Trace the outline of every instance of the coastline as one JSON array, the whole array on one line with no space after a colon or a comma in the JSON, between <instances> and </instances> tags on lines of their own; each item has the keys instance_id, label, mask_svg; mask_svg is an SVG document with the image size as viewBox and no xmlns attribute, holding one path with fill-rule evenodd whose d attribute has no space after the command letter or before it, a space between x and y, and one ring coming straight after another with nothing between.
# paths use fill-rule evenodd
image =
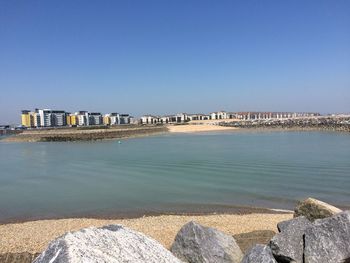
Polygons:
<instances>
[{"instance_id":1,"label":"coastline","mask_svg":"<svg viewBox=\"0 0 350 263\"><path fill-rule=\"evenodd\" d=\"M152 136L153 135L181 133L186 134L193 134L209 132L283 132L334 132L346 134L350 134L348 130L329 127L305 127L289 126L291 127L275 126L271 127L267 126L241 126L237 127L224 124L219 124L189 123L191 124L173 125L145 126L136 126L88 129L71 128L57 129L27 130L15 135L5 137L0 140L2 142L60 142L93 141L107 140L125 139Z\"/></svg>"},{"instance_id":2,"label":"coastline","mask_svg":"<svg viewBox=\"0 0 350 263\"><path fill-rule=\"evenodd\" d=\"M278 222L293 218L293 213L272 212L270 213L227 214L189 215L169 215L147 216L129 219L103 219L81 218L75 218L29 221L30 222L6 224L0 225L0 254L13 253L27 253L34 254L42 252L49 242L59 236L69 231L75 231L82 228L93 226L98 227L111 224L120 224L145 234L157 240L167 248L169 248L178 230L186 223L193 220L203 225L213 227L232 235L240 234L260 230L268 230L277 232L276 226Z\"/></svg>"},{"instance_id":3,"label":"coastline","mask_svg":"<svg viewBox=\"0 0 350 263\"><path fill-rule=\"evenodd\" d=\"M26 130L21 133L4 138L0 141L7 142L49 142L82 141L95 141L102 140L125 139L150 136L151 135L156 135L168 133L194 133L205 132L228 131L236 130L239 128L231 127L225 127L217 125L201 124L186 124L184 125L170 125L148 126L130 126L106 128L88 129L70 128L58 129Z\"/></svg>"},{"instance_id":4,"label":"coastline","mask_svg":"<svg viewBox=\"0 0 350 263\"><path fill-rule=\"evenodd\" d=\"M124 127L101 128L85 129L76 128L53 129L31 130L26 130L19 134L2 139L3 142L62 142L87 141L109 140L118 139L125 139L139 137L143 137L151 135L155 135L165 133L169 130L164 126L126 126Z\"/></svg>"}]
</instances>

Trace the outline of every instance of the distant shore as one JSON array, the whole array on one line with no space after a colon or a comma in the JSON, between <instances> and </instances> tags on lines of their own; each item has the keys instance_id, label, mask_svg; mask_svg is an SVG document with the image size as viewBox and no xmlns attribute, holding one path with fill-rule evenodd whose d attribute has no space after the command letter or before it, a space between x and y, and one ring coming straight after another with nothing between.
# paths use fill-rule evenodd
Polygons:
<instances>
[{"instance_id":1,"label":"distant shore","mask_svg":"<svg viewBox=\"0 0 350 263\"><path fill-rule=\"evenodd\" d=\"M201 132L224 131L236 130L238 128L230 127L223 127L218 125L198 124L194 125L190 124L185 124L183 125L156 125L152 126L132 125L124 126L102 127L83 127L67 128L45 129L34 129L26 130L18 134L4 138L2 141L7 142L42 142L77 141L92 141L97 140L120 139L139 137L168 133L192 133Z\"/></svg>"},{"instance_id":2,"label":"distant shore","mask_svg":"<svg viewBox=\"0 0 350 263\"><path fill-rule=\"evenodd\" d=\"M33 129L25 130L18 134L12 136L8 136L2 139L3 142L52 142L75 141L90 141L99 140L122 139L169 133L190 133L234 131L317 131L340 132L350 133L350 126L330 126L326 125L312 126L282 125L260 125L247 124L239 126L235 126L233 123L223 122L207 122L203 123L199 122L191 122L189 123L174 125L136 125L116 126L108 127L104 126L96 127L92 126L85 127L63 128L37 129Z\"/></svg>"},{"instance_id":3,"label":"distant shore","mask_svg":"<svg viewBox=\"0 0 350 263\"><path fill-rule=\"evenodd\" d=\"M97 140L120 139L152 135L168 132L168 129L164 126L140 126L129 125L125 126L101 127L93 127L95 126L87 127L61 128L41 129L34 129L26 130L19 134L12 136L7 137L2 140L5 142L52 142L75 141L92 141Z\"/></svg>"}]
</instances>

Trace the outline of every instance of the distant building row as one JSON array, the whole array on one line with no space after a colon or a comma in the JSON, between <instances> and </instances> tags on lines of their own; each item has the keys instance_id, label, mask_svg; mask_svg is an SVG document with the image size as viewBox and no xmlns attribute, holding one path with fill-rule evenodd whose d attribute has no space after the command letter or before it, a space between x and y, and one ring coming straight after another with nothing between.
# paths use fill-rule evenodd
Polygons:
<instances>
[{"instance_id":1,"label":"distant building row","mask_svg":"<svg viewBox=\"0 0 350 263\"><path fill-rule=\"evenodd\" d=\"M213 120L225 120L229 119L246 120L252 120L275 119L282 119L304 117L311 117L320 116L320 113L307 113L285 112L232 112L220 111L218 112L213 112L209 114L193 114L181 113L174 115L161 116L147 115L142 116L140 120L141 124L157 124L178 123L182 123L190 121Z\"/></svg>"},{"instance_id":2,"label":"distant building row","mask_svg":"<svg viewBox=\"0 0 350 263\"><path fill-rule=\"evenodd\" d=\"M103 115L100 113L83 111L79 111L74 113L73 114L62 110L40 109L35 109L35 111L22 110L21 118L22 126L29 128L40 127L52 127L75 126L104 125L112 125L131 124L132 118L129 114L125 114L113 113Z\"/></svg>"}]
</instances>

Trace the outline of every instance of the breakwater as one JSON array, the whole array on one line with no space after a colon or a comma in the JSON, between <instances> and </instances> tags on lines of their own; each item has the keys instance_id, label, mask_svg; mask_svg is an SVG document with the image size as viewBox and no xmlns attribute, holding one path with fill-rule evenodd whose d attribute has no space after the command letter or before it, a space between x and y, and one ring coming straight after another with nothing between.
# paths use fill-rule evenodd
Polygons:
<instances>
[{"instance_id":1,"label":"breakwater","mask_svg":"<svg viewBox=\"0 0 350 263\"><path fill-rule=\"evenodd\" d=\"M319 117L317 118L310 118L288 119L279 119L257 120L242 120L238 121L226 122L219 123L220 126L231 127L235 127L253 129L271 129L294 130L320 130L333 131L350 132L350 117L339 118L327 117Z\"/></svg>"},{"instance_id":2,"label":"breakwater","mask_svg":"<svg viewBox=\"0 0 350 263\"><path fill-rule=\"evenodd\" d=\"M87 129L76 128L54 129L40 129L26 130L19 134L4 139L4 141L11 142L51 142L58 141L56 142L73 141L90 141L108 139L113 139L133 137L144 136L167 132L169 130L164 126L136 126L128 125L130 126L115 127L105 128L107 127L99 128Z\"/></svg>"}]
</instances>

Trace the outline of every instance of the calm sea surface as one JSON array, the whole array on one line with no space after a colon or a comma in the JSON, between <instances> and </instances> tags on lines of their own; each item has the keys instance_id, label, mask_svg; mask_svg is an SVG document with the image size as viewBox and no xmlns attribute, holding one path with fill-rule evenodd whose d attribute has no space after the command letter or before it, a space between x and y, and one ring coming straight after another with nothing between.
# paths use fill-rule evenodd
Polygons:
<instances>
[{"instance_id":1,"label":"calm sea surface","mask_svg":"<svg viewBox=\"0 0 350 263\"><path fill-rule=\"evenodd\" d=\"M201 210L209 207L250 206L289 209L293 208L297 199L312 196L342 206L350 206L350 135L341 133L313 132L234 132L187 135L169 135L122 140L120 144L116 141L91 142L29 143L10 143L0 142L0 221L75 216L103 216L150 212L176 212L194 209Z\"/></svg>"}]
</instances>

